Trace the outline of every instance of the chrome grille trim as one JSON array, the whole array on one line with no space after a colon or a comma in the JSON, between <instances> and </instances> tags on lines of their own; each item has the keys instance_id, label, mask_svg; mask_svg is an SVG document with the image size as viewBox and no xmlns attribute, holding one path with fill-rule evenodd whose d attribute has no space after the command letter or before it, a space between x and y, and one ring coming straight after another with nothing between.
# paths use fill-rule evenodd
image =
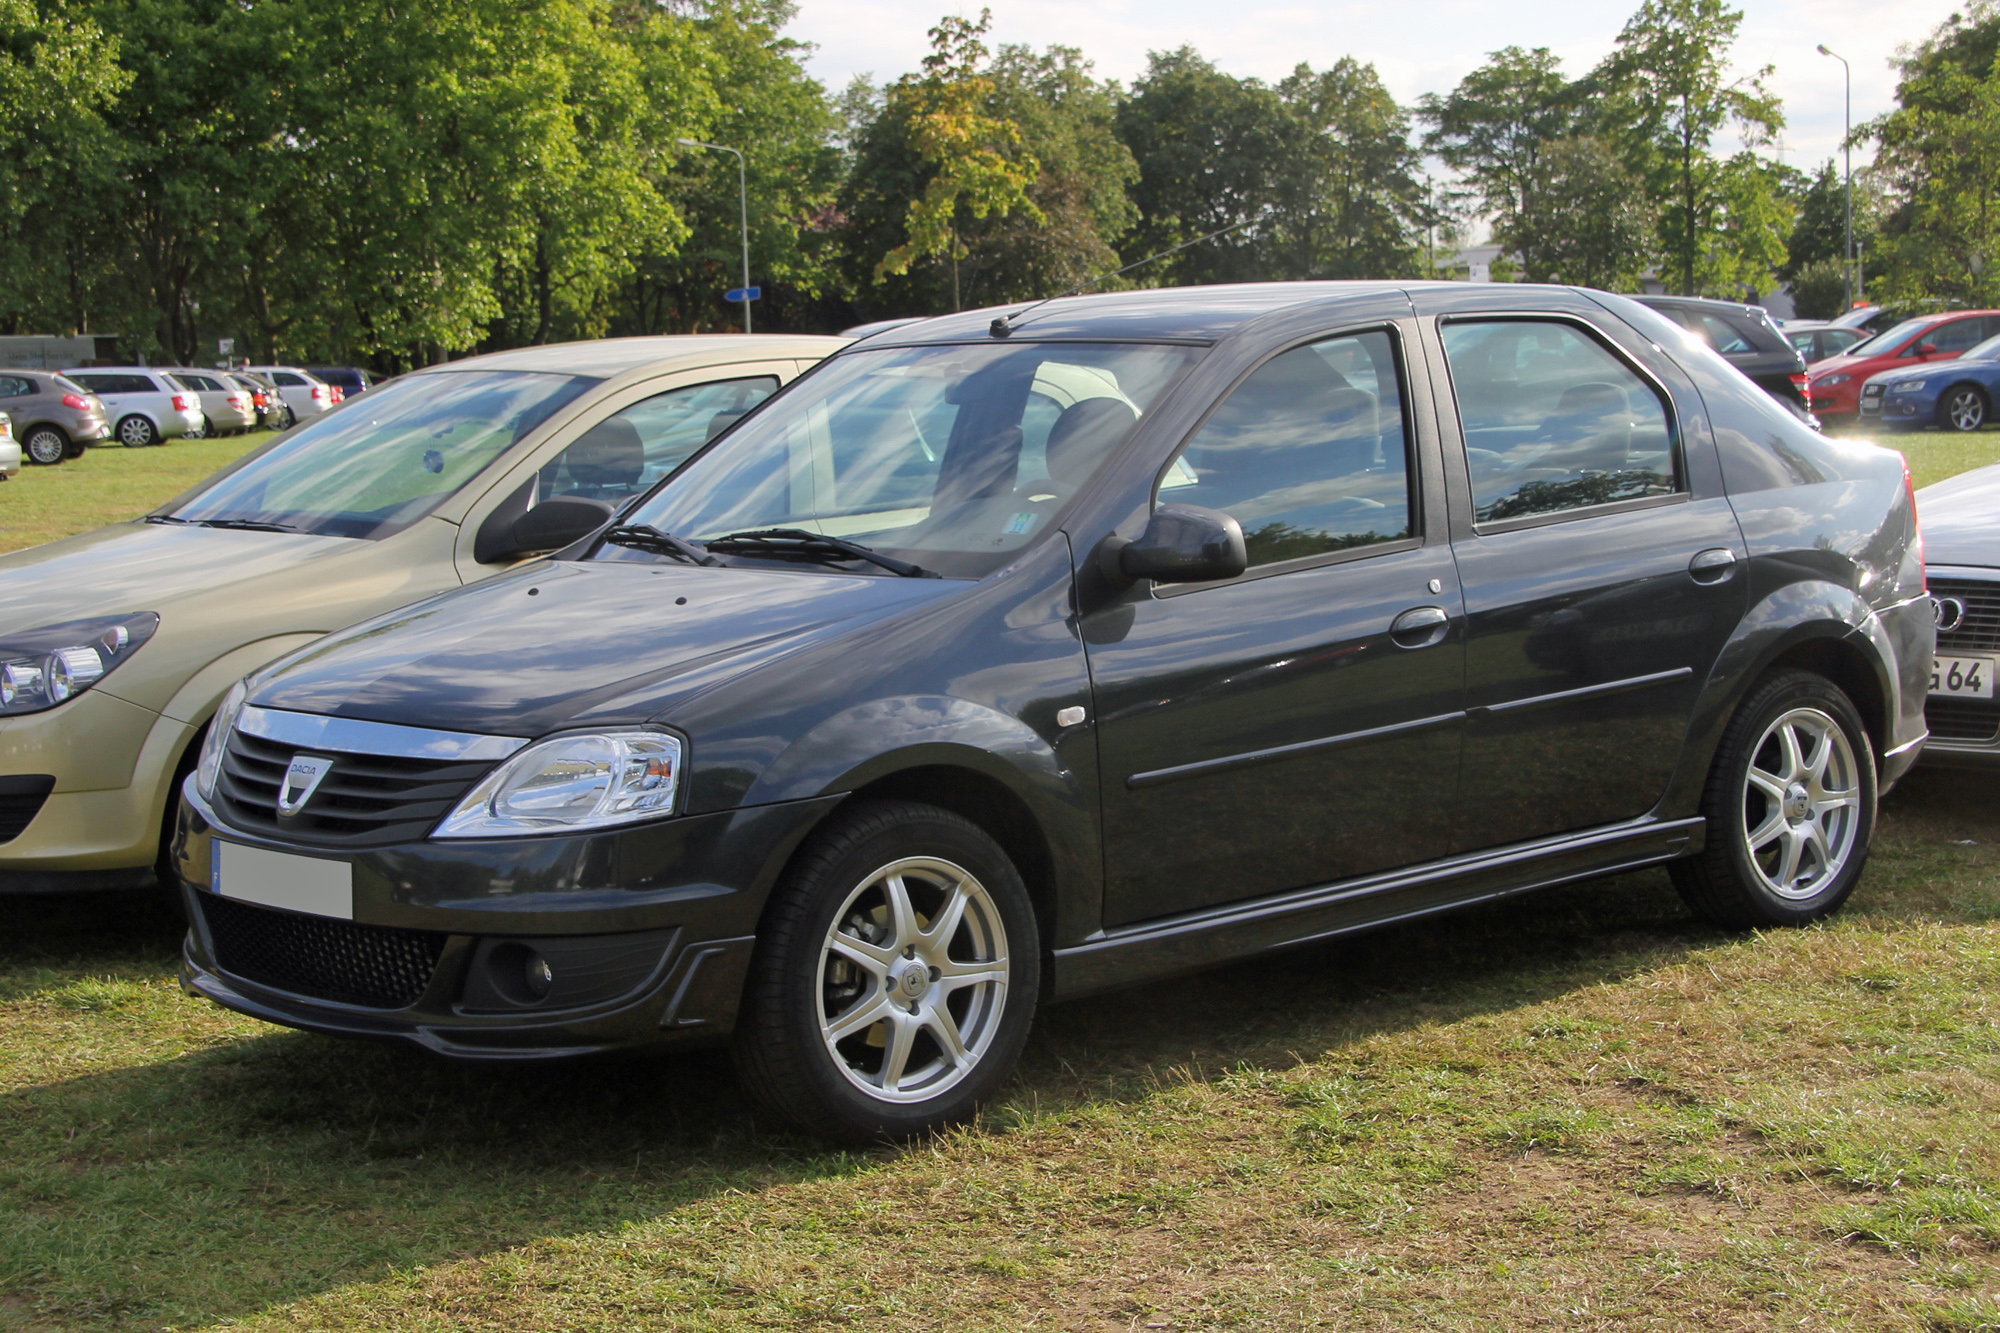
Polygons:
<instances>
[{"instance_id":1,"label":"chrome grille trim","mask_svg":"<svg viewBox=\"0 0 2000 1333\"><path fill-rule=\"evenodd\" d=\"M499 761L510 757L529 743L528 738L455 732L246 706L237 719L236 729L248 735L302 749L439 761Z\"/></svg>"}]
</instances>

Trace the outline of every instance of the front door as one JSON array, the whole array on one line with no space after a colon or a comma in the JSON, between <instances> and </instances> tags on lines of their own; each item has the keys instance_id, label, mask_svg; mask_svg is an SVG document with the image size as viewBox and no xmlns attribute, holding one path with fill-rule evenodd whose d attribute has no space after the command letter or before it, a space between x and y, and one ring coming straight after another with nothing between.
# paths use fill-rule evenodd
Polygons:
<instances>
[{"instance_id":1,"label":"front door","mask_svg":"<svg viewBox=\"0 0 2000 1333\"><path fill-rule=\"evenodd\" d=\"M1466 605L1467 722L1461 795L1467 847L1487 847L1635 818L1649 811L1666 791L1697 697L1746 603L1742 540L1728 499L1690 483L1689 450L1706 447L1706 436L1690 443L1667 389L1587 322L1553 317L1447 318L1438 329L1445 360L1460 445L1446 450L1471 499L1456 517L1455 548Z\"/></svg>"},{"instance_id":2,"label":"front door","mask_svg":"<svg viewBox=\"0 0 2000 1333\"><path fill-rule=\"evenodd\" d=\"M1400 332L1386 326L1326 338L1270 358L1231 393L1161 475L1156 502L1200 505L1230 513L1243 525L1251 559L1247 574L1223 583L1156 590L1086 617L1084 629L1096 700L1103 797L1106 925L1148 919L1432 858L1447 851L1458 769L1463 665L1457 583L1438 504L1428 524L1414 432Z\"/></svg>"}]
</instances>

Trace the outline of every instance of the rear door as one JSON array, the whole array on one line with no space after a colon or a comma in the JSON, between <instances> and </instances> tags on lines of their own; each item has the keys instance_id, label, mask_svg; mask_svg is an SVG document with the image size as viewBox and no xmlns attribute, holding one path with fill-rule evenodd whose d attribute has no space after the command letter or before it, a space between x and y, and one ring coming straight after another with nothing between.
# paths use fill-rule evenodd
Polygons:
<instances>
[{"instance_id":1,"label":"rear door","mask_svg":"<svg viewBox=\"0 0 2000 1333\"><path fill-rule=\"evenodd\" d=\"M1156 503L1187 503L1231 513L1246 532L1252 567L1237 580L1155 589L1086 616L1084 632L1098 712L1107 925L1152 918L1435 858L1448 852L1457 778L1463 662L1458 597L1435 466L1425 475L1431 424L1411 396L1413 320L1324 333L1269 357L1222 400L1156 479Z\"/></svg>"},{"instance_id":2,"label":"rear door","mask_svg":"<svg viewBox=\"0 0 2000 1333\"><path fill-rule=\"evenodd\" d=\"M1664 357L1615 320L1582 307L1506 309L1507 297L1433 292L1417 299L1442 317L1430 329L1448 478L1453 488L1453 545L1466 602L1467 718L1461 798L1466 846L1485 847L1637 818L1658 803L1675 765L1697 695L1744 606L1743 547L1695 391Z\"/></svg>"}]
</instances>

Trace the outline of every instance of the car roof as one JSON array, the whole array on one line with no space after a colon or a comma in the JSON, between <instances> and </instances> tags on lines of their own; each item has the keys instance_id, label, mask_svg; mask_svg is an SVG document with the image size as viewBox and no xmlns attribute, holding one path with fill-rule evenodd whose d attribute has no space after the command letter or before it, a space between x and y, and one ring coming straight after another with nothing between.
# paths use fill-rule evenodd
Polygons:
<instances>
[{"instance_id":1,"label":"car roof","mask_svg":"<svg viewBox=\"0 0 2000 1333\"><path fill-rule=\"evenodd\" d=\"M1286 308L1351 299L1361 300L1437 287L1463 291L1464 283L1369 281L1298 281L1141 289L1057 298L1044 304L1027 301L952 314L889 328L856 344L878 347L988 340L994 317L1007 314L1015 334L1024 340L1166 341L1205 344L1217 341L1247 322ZM1576 288L1520 285L1520 292L1576 292Z\"/></svg>"},{"instance_id":2,"label":"car roof","mask_svg":"<svg viewBox=\"0 0 2000 1333\"><path fill-rule=\"evenodd\" d=\"M423 374L472 369L505 370L590 375L608 379L638 368L677 369L761 359L801 356L819 359L847 345L846 339L822 336L725 334L639 336L517 348L424 367L410 373Z\"/></svg>"},{"instance_id":3,"label":"car roof","mask_svg":"<svg viewBox=\"0 0 2000 1333\"><path fill-rule=\"evenodd\" d=\"M66 369L56 373L67 375L117 373L115 374L148 374L163 373L182 368L161 366L121 365L119 366L88 366Z\"/></svg>"},{"instance_id":4,"label":"car roof","mask_svg":"<svg viewBox=\"0 0 2000 1333\"><path fill-rule=\"evenodd\" d=\"M1752 314L1760 316L1768 315L1768 309L1744 302L1664 294L1640 294L1628 298L1652 307L1677 306Z\"/></svg>"}]
</instances>

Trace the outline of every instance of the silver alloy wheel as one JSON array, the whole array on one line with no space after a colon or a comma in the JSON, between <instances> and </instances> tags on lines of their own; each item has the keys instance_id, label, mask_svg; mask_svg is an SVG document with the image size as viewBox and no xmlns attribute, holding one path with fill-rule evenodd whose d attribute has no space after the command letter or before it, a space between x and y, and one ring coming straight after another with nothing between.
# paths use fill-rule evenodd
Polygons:
<instances>
[{"instance_id":1,"label":"silver alloy wheel","mask_svg":"<svg viewBox=\"0 0 2000 1333\"><path fill-rule=\"evenodd\" d=\"M146 417L134 415L121 421L118 426L118 433L121 443L128 447L145 447L155 442L156 431L151 422Z\"/></svg>"},{"instance_id":2,"label":"silver alloy wheel","mask_svg":"<svg viewBox=\"0 0 2000 1333\"><path fill-rule=\"evenodd\" d=\"M1006 1006L1009 973L1008 940L998 908L985 887L965 869L941 858L915 857L896 860L864 878L835 915L822 946L817 988L820 1032L837 1069L870 1099L909 1104L937 1097L969 1077L996 1038Z\"/></svg>"},{"instance_id":3,"label":"silver alloy wheel","mask_svg":"<svg viewBox=\"0 0 2000 1333\"><path fill-rule=\"evenodd\" d=\"M1751 863L1767 888L1786 900L1805 900L1822 893L1846 865L1854 850L1861 812L1860 769L1846 733L1832 716L1818 708L1802 707L1787 711L1768 726L1753 752L1743 795L1744 836Z\"/></svg>"},{"instance_id":4,"label":"silver alloy wheel","mask_svg":"<svg viewBox=\"0 0 2000 1333\"><path fill-rule=\"evenodd\" d=\"M1967 432L1979 429L1984 423L1986 416L1986 404L1984 398L1975 388L1963 387L1953 393L1946 403L1947 416L1954 429Z\"/></svg>"},{"instance_id":5,"label":"silver alloy wheel","mask_svg":"<svg viewBox=\"0 0 2000 1333\"><path fill-rule=\"evenodd\" d=\"M24 452L30 461L39 465L53 465L63 462L68 453L68 442L66 437L53 427L43 426L30 431L24 443Z\"/></svg>"}]
</instances>

